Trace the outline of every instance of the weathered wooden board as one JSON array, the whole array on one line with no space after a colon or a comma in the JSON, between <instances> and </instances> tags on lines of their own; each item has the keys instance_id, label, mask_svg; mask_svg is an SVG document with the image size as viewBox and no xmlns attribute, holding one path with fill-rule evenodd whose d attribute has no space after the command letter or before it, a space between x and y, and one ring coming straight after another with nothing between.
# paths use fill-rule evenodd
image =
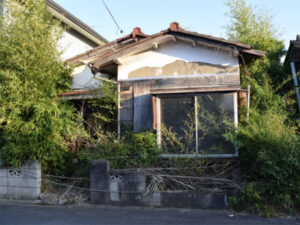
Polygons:
<instances>
[{"instance_id":1,"label":"weathered wooden board","mask_svg":"<svg viewBox=\"0 0 300 225\"><path fill-rule=\"evenodd\" d=\"M133 124L134 132L139 132L147 130L152 130L153 128L153 116L152 99L152 95L150 94L150 90L155 87L155 81L138 81L140 82L135 82L133 83L134 105L134 109Z\"/></svg>"},{"instance_id":2,"label":"weathered wooden board","mask_svg":"<svg viewBox=\"0 0 300 225\"><path fill-rule=\"evenodd\" d=\"M134 101L133 96L132 83L130 82L121 82L120 85L120 96L119 94L120 100L120 120L123 124L124 123L127 121L133 121L133 103Z\"/></svg>"},{"instance_id":3,"label":"weathered wooden board","mask_svg":"<svg viewBox=\"0 0 300 225\"><path fill-rule=\"evenodd\" d=\"M198 87L188 87L184 88L180 87L160 88L151 89L151 94L155 95L166 94L176 94L195 93L214 92L229 92L242 90L240 88L240 86L200 86Z\"/></svg>"},{"instance_id":4,"label":"weathered wooden board","mask_svg":"<svg viewBox=\"0 0 300 225\"><path fill-rule=\"evenodd\" d=\"M240 77L238 73L234 74L230 74L222 75L220 74L216 75L212 75L206 76L206 75L194 77L184 78L178 78L174 79L174 78L161 79L157 80L157 83L156 88L178 87L182 87L183 88L187 87L208 86L218 86L216 85L222 86L227 85L236 86L240 85Z\"/></svg>"},{"instance_id":5,"label":"weathered wooden board","mask_svg":"<svg viewBox=\"0 0 300 225\"><path fill-rule=\"evenodd\" d=\"M132 121L133 119L133 99L127 99L129 100L124 100L120 102L120 121Z\"/></svg>"},{"instance_id":6,"label":"weathered wooden board","mask_svg":"<svg viewBox=\"0 0 300 225\"><path fill-rule=\"evenodd\" d=\"M201 86L212 87L218 88L223 86L232 87L230 86L239 87L240 81L239 74L233 74L221 75L219 74L215 76L203 76L184 78L177 78L145 80L141 80L121 82L120 89L120 120L122 123L126 123L130 122L133 123L133 128L134 132L138 132L146 130L153 130L153 106L152 99L151 90L156 89L161 89L176 88L182 89L182 88L191 90L197 88Z\"/></svg>"},{"instance_id":7,"label":"weathered wooden board","mask_svg":"<svg viewBox=\"0 0 300 225\"><path fill-rule=\"evenodd\" d=\"M132 94L132 82L130 81L122 81L124 82L120 82L120 92L129 91L131 91Z\"/></svg>"}]
</instances>

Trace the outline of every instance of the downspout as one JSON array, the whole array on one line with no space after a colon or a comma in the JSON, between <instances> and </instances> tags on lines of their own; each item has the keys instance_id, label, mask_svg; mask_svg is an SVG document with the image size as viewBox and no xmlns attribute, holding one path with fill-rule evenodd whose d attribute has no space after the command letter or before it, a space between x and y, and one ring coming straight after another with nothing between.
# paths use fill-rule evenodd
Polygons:
<instances>
[{"instance_id":1,"label":"downspout","mask_svg":"<svg viewBox=\"0 0 300 225\"><path fill-rule=\"evenodd\" d=\"M298 80L296 74L295 64L296 63L292 62L290 63L291 69L291 70L293 78L294 85L297 99L298 107L298 111L300 114L300 98L299 87Z\"/></svg>"}]
</instances>

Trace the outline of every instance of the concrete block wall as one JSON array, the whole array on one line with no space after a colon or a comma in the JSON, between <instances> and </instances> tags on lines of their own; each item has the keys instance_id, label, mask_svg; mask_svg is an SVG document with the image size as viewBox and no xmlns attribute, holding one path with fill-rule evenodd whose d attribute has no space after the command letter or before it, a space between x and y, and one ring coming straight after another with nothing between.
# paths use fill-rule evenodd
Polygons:
<instances>
[{"instance_id":1,"label":"concrete block wall","mask_svg":"<svg viewBox=\"0 0 300 225\"><path fill-rule=\"evenodd\" d=\"M197 191L167 191L150 194L146 194L146 175L143 171L121 170L114 170L110 169L110 162L103 160L92 161L90 174L91 202L97 204L110 204L133 205L161 207L186 208L216 208L223 209L226 205L226 194L220 194Z\"/></svg>"},{"instance_id":2,"label":"concrete block wall","mask_svg":"<svg viewBox=\"0 0 300 225\"><path fill-rule=\"evenodd\" d=\"M17 199L37 199L40 194L41 190L41 165L36 161L26 161L21 168L0 168L0 198Z\"/></svg>"}]
</instances>

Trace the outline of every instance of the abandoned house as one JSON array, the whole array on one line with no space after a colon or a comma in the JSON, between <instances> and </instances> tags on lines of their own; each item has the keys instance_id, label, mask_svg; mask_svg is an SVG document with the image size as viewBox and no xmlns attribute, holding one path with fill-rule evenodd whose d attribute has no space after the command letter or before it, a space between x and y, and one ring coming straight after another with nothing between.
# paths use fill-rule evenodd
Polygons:
<instances>
[{"instance_id":1,"label":"abandoned house","mask_svg":"<svg viewBox=\"0 0 300 225\"><path fill-rule=\"evenodd\" d=\"M152 130L156 132L158 146L165 146L167 149L161 157L180 156L193 156L232 157L237 156L237 148L226 141L223 136L224 124L230 123L235 128L238 123L238 117L239 104L246 102L247 91L241 89L240 76L240 64L252 58L264 56L264 52L256 50L245 44L188 31L181 28L177 22L172 22L168 29L153 35L145 35L140 28L134 28L131 34L66 60L78 70L83 72L76 75L87 81L93 76L103 79L108 78L115 80L118 91L118 134L122 135L123 127L132 127L134 132ZM75 90L61 95L68 99L80 99L99 98L101 94L94 91L73 89ZM176 142L179 147L174 146L172 140Z\"/></svg>"}]
</instances>

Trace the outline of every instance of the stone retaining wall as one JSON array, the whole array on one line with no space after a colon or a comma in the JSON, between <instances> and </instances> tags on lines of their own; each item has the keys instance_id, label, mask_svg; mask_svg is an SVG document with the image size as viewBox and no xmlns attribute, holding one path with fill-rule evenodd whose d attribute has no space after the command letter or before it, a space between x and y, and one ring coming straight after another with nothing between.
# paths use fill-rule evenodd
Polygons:
<instances>
[{"instance_id":1,"label":"stone retaining wall","mask_svg":"<svg viewBox=\"0 0 300 225\"><path fill-rule=\"evenodd\" d=\"M170 191L155 193L148 195L145 194L146 188L146 176L143 171L121 170L111 170L109 162L104 160L96 160L91 162L90 180L91 194L91 202L97 204L113 204L124 205L165 207L184 208L224 208L226 205L226 194L218 194L196 191ZM95 191L97 190L104 190L102 191Z\"/></svg>"}]
</instances>

